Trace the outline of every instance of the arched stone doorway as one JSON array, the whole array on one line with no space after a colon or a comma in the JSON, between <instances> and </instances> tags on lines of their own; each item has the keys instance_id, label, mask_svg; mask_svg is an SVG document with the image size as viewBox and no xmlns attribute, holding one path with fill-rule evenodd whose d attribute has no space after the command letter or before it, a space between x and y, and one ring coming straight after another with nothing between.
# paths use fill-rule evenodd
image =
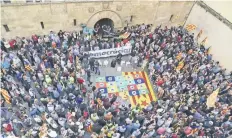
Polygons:
<instances>
[{"instance_id":1,"label":"arched stone doorway","mask_svg":"<svg viewBox=\"0 0 232 138\"><path fill-rule=\"evenodd\" d=\"M94 28L96 31L97 29L97 33L101 35L109 35L112 31L113 33L114 23L111 19L107 18L102 18L104 19L101 19L95 23Z\"/></svg>"},{"instance_id":2,"label":"arched stone doorway","mask_svg":"<svg viewBox=\"0 0 232 138\"><path fill-rule=\"evenodd\" d=\"M105 10L103 11L98 12L94 14L93 14L87 22L87 27L92 28L94 28L95 24L102 19L108 19L112 20L114 27L114 28L118 29L122 28L123 25L122 20L118 13L115 12L110 10Z\"/></svg>"}]
</instances>

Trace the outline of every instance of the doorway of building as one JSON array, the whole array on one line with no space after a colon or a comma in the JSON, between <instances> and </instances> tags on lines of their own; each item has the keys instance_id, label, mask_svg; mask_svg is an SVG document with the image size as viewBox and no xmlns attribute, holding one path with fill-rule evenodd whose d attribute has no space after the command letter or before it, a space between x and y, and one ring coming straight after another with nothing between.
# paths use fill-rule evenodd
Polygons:
<instances>
[{"instance_id":1,"label":"doorway of building","mask_svg":"<svg viewBox=\"0 0 232 138\"><path fill-rule=\"evenodd\" d=\"M105 35L111 35L113 32L114 28L114 24L112 20L108 18L103 18L101 19L95 23L94 28L95 33L102 36Z\"/></svg>"}]
</instances>

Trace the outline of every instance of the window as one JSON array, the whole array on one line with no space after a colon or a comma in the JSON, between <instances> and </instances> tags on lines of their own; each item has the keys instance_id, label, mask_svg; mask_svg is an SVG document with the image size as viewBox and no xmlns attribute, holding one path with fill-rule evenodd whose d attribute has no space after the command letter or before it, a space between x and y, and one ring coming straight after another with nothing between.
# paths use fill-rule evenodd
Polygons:
<instances>
[{"instance_id":1,"label":"window","mask_svg":"<svg viewBox=\"0 0 232 138\"><path fill-rule=\"evenodd\" d=\"M40 3L38 2L42 2L42 0L35 0L35 2Z\"/></svg>"},{"instance_id":2,"label":"window","mask_svg":"<svg viewBox=\"0 0 232 138\"><path fill-rule=\"evenodd\" d=\"M11 3L11 0L3 0L4 3Z\"/></svg>"},{"instance_id":3,"label":"window","mask_svg":"<svg viewBox=\"0 0 232 138\"><path fill-rule=\"evenodd\" d=\"M8 25L3 25L7 33L8 32L10 31L8 27Z\"/></svg>"},{"instance_id":4,"label":"window","mask_svg":"<svg viewBox=\"0 0 232 138\"><path fill-rule=\"evenodd\" d=\"M44 30L44 23L42 22L40 22L42 30L43 28Z\"/></svg>"},{"instance_id":5,"label":"window","mask_svg":"<svg viewBox=\"0 0 232 138\"><path fill-rule=\"evenodd\" d=\"M76 19L74 19L74 26L76 26Z\"/></svg>"},{"instance_id":6,"label":"window","mask_svg":"<svg viewBox=\"0 0 232 138\"><path fill-rule=\"evenodd\" d=\"M27 3L33 3L33 0L26 0Z\"/></svg>"},{"instance_id":7,"label":"window","mask_svg":"<svg viewBox=\"0 0 232 138\"><path fill-rule=\"evenodd\" d=\"M50 3L52 1L50 0L44 0L44 2Z\"/></svg>"}]
</instances>

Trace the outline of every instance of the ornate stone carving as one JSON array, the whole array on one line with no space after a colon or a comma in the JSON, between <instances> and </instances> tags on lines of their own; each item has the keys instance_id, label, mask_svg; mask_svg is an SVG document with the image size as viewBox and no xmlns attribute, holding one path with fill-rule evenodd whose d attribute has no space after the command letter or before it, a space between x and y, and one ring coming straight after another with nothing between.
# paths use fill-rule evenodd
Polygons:
<instances>
[{"instance_id":1,"label":"ornate stone carving","mask_svg":"<svg viewBox=\"0 0 232 138\"><path fill-rule=\"evenodd\" d=\"M95 9L93 8L95 7L89 7L88 11L91 13L93 13Z\"/></svg>"},{"instance_id":2,"label":"ornate stone carving","mask_svg":"<svg viewBox=\"0 0 232 138\"><path fill-rule=\"evenodd\" d=\"M121 11L122 10L122 6L121 5L117 5L116 9L117 11Z\"/></svg>"},{"instance_id":3,"label":"ornate stone carving","mask_svg":"<svg viewBox=\"0 0 232 138\"><path fill-rule=\"evenodd\" d=\"M109 3L108 2L104 2L103 5L103 9L109 9Z\"/></svg>"}]
</instances>

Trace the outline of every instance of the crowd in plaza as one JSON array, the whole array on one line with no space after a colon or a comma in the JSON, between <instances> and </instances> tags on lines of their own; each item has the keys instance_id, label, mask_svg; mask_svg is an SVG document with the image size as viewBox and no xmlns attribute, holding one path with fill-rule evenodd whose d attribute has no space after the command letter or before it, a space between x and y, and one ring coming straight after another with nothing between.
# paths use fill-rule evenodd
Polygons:
<instances>
[{"instance_id":1,"label":"crowd in plaza","mask_svg":"<svg viewBox=\"0 0 232 138\"><path fill-rule=\"evenodd\" d=\"M30 38L16 38L9 41L3 39L1 42L1 74L1 133L2 137L13 136L23 138L29 137L78 138L180 138L193 138L197 137L222 138L226 138L232 135L232 73L220 66L219 62L213 60L212 56L207 48L202 45L197 44L193 35L188 33L183 27L174 27L168 28L159 26L151 31L151 25L145 25L143 24L124 28L123 32L130 32L130 37L119 41L103 40L93 35L84 34L75 32L66 32L60 31L57 33L51 31L48 35L42 36L34 35ZM148 61L147 69L158 99L144 108L139 105L133 107L122 103L116 106L117 97L109 98L102 95L90 81L93 73L100 74L100 66L97 60L82 53L85 51L122 47L128 43L132 46L130 58L137 57L137 63ZM209 104L207 100L211 94L219 92L215 102Z\"/></svg>"}]
</instances>

